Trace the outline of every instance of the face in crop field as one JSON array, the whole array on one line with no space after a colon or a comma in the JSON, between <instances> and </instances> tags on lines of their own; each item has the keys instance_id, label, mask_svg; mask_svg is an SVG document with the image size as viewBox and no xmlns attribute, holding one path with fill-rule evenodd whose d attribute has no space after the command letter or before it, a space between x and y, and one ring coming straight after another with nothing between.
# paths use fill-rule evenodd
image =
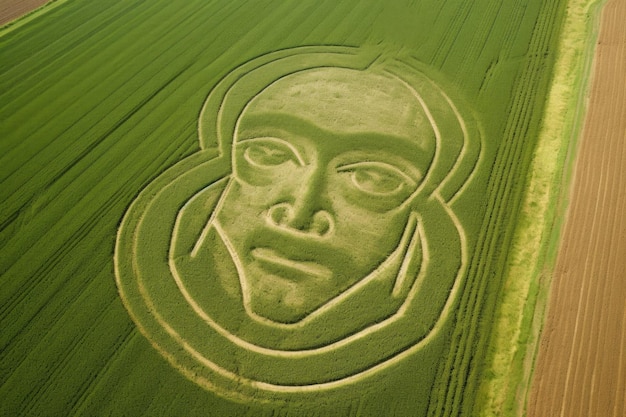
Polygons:
<instances>
[{"instance_id":1,"label":"face in crop field","mask_svg":"<svg viewBox=\"0 0 626 417\"><path fill-rule=\"evenodd\" d=\"M250 311L259 316L280 323L296 323L373 272L399 245L411 211L411 200L431 164L435 150L435 133L414 92L408 85L389 74L378 74L342 68L317 68L292 74L279 79L259 93L242 112L236 129L233 153L233 176L223 196L216 218L222 235L237 265L243 292L248 294Z\"/></svg>"},{"instance_id":2,"label":"face in crop field","mask_svg":"<svg viewBox=\"0 0 626 417\"><path fill-rule=\"evenodd\" d=\"M199 150L163 172L137 196L119 227L114 260L119 294L140 330L176 369L203 388L238 401L308 401L311 397L345 401L346 392L362 397L381 381L406 375L394 366L411 357L410 366L432 365L431 344L442 343L449 317L454 316L469 265L468 235L463 220L480 199L468 185L481 161L482 142L479 125L465 101L456 94L456 86L412 57L388 55L375 50L330 46L283 49L246 61L224 76L213 88L201 108L198 126ZM431 386L427 375L423 387Z\"/></svg>"}]
</instances>

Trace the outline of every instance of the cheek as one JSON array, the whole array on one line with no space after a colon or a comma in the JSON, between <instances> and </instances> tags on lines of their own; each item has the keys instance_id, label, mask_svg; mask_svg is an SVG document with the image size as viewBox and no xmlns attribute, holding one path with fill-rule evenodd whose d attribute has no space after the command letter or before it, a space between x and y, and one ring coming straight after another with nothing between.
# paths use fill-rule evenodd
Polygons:
<instances>
[{"instance_id":1,"label":"cheek","mask_svg":"<svg viewBox=\"0 0 626 417\"><path fill-rule=\"evenodd\" d=\"M351 212L337 213L336 219L335 238L338 244L354 253L355 258L372 258L385 257L393 251L399 242L405 227L407 217L406 213L388 212L383 214L361 209L352 208Z\"/></svg>"},{"instance_id":2,"label":"cheek","mask_svg":"<svg viewBox=\"0 0 626 417\"><path fill-rule=\"evenodd\" d=\"M256 187L238 183L236 180L230 180L232 181L223 198L217 217L226 235L234 246L240 257L245 256L245 251L246 243L255 230L262 226L263 221L264 206L263 201L251 201L260 199L258 194L252 192Z\"/></svg>"},{"instance_id":3,"label":"cheek","mask_svg":"<svg viewBox=\"0 0 626 417\"><path fill-rule=\"evenodd\" d=\"M386 234L385 232L391 230L398 220L399 216L389 213L382 214L370 211L352 208L349 213L342 213L337 216L337 221L343 229L357 235L372 235L380 238Z\"/></svg>"},{"instance_id":4,"label":"cheek","mask_svg":"<svg viewBox=\"0 0 626 417\"><path fill-rule=\"evenodd\" d=\"M261 211L265 210L278 203L285 201L290 189L289 184L285 184L277 181L275 183L263 186L258 186L242 185L242 191L244 198L242 199L244 203L252 207L256 210Z\"/></svg>"},{"instance_id":5,"label":"cheek","mask_svg":"<svg viewBox=\"0 0 626 417\"><path fill-rule=\"evenodd\" d=\"M219 209L218 218L223 226L228 229L231 234L236 230L243 231L247 227L244 225L252 225L262 212L263 201L260 201L260 197L264 194L255 192L256 187L251 187L250 185L242 184L236 180L231 180L231 184L225 192L221 205Z\"/></svg>"},{"instance_id":6,"label":"cheek","mask_svg":"<svg viewBox=\"0 0 626 417\"><path fill-rule=\"evenodd\" d=\"M261 216L267 209L276 204L285 201L292 191L293 185L283 181L277 181L273 183L264 185L255 185L234 179L231 187L226 196L222 207L223 211L228 211L232 213L236 213L240 216L250 217L251 216Z\"/></svg>"}]
</instances>

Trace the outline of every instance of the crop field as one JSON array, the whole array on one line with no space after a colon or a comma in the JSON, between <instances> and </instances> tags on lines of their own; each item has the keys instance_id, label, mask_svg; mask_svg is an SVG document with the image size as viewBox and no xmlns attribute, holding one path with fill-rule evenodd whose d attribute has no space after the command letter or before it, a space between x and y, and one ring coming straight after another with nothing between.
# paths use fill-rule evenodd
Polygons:
<instances>
[{"instance_id":1,"label":"crop field","mask_svg":"<svg viewBox=\"0 0 626 417\"><path fill-rule=\"evenodd\" d=\"M480 385L490 377L494 328L505 286L511 253L542 122L567 5L566 0L397 1L248 1L198 0L104 1L66 0L0 32L0 415L463 416L480 414L485 404Z\"/></svg>"}]
</instances>

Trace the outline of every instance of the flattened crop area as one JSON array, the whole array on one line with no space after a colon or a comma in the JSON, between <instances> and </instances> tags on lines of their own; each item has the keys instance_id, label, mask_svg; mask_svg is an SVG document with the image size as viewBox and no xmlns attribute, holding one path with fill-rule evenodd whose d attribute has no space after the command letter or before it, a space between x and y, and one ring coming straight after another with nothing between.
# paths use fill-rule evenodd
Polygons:
<instances>
[{"instance_id":1,"label":"flattened crop area","mask_svg":"<svg viewBox=\"0 0 626 417\"><path fill-rule=\"evenodd\" d=\"M626 69L626 1L608 1L603 11L587 114L577 161L569 211L553 280L547 320L544 328L528 411L528 416L598 416L617 417L626 415L626 282L623 275L626 270L626 192L626 86L624 82Z\"/></svg>"},{"instance_id":2,"label":"flattened crop area","mask_svg":"<svg viewBox=\"0 0 626 417\"><path fill-rule=\"evenodd\" d=\"M35 9L51 0L0 0L0 25L3 25Z\"/></svg>"}]
</instances>

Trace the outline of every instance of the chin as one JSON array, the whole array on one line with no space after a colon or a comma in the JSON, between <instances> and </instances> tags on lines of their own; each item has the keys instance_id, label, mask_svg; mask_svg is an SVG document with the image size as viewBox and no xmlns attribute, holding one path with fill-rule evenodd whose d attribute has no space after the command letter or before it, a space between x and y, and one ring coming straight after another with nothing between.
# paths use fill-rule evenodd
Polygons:
<instances>
[{"instance_id":1,"label":"chin","mask_svg":"<svg viewBox=\"0 0 626 417\"><path fill-rule=\"evenodd\" d=\"M248 290L246 309L253 318L277 323L290 324L298 323L326 302L320 296L312 298L317 291L309 285L295 282L273 274L245 274L249 277L245 279Z\"/></svg>"}]
</instances>

